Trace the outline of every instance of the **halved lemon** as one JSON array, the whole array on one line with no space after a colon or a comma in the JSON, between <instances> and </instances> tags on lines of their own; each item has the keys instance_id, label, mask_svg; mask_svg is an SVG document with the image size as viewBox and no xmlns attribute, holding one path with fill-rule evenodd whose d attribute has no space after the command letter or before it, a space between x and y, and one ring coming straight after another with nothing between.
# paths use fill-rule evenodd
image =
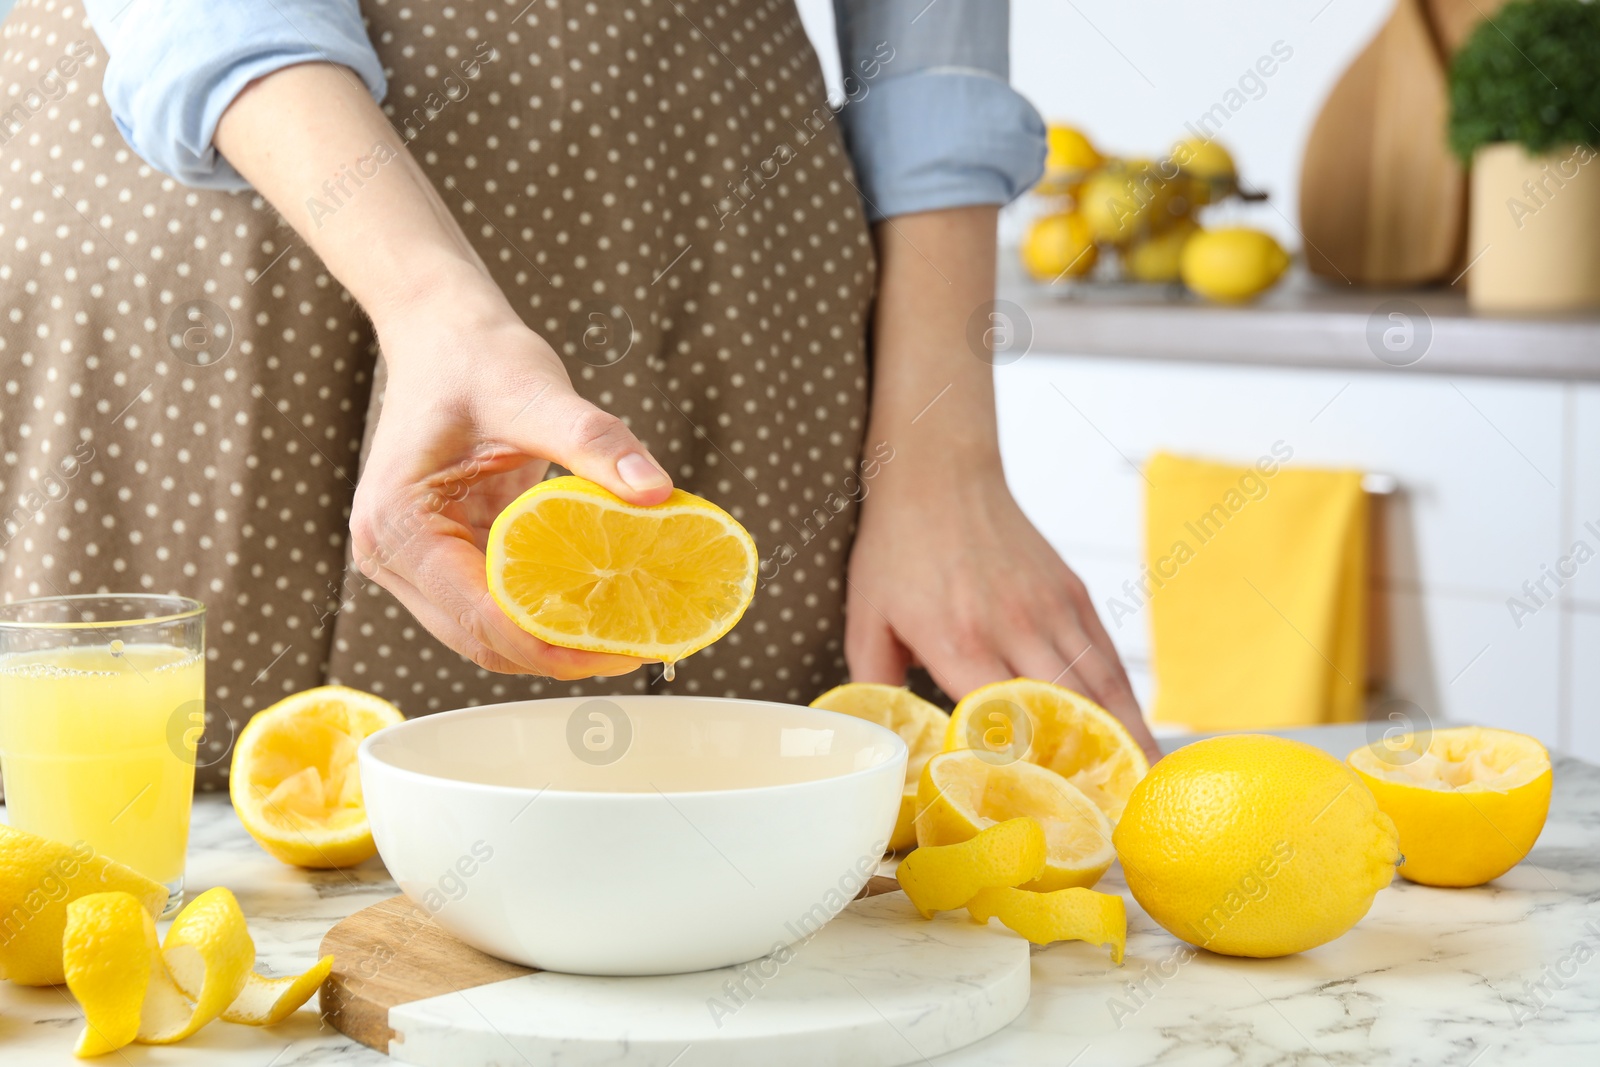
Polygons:
<instances>
[{"instance_id":1,"label":"halved lemon","mask_svg":"<svg viewBox=\"0 0 1600 1067\"><path fill-rule=\"evenodd\" d=\"M1031 679L1021 678L984 685L958 702L947 729L944 750L976 749L997 762L1020 758L1057 772L1093 801L1114 824L1118 820L1136 783L1149 771L1149 763L1133 738L1115 717L1088 698L1064 687Z\"/></svg>"},{"instance_id":2,"label":"halved lemon","mask_svg":"<svg viewBox=\"0 0 1600 1067\"><path fill-rule=\"evenodd\" d=\"M674 663L717 640L732 628L753 600L759 563L755 542L735 519L715 504L679 489L660 505L632 506L596 484L571 475L541 482L509 505L492 524L487 546L487 583L492 597L518 626L552 645Z\"/></svg>"},{"instance_id":3,"label":"halved lemon","mask_svg":"<svg viewBox=\"0 0 1600 1067\"><path fill-rule=\"evenodd\" d=\"M1548 751L1534 738L1510 731L1472 726L1399 736L1356 749L1346 761L1375 795L1380 809L1396 823L1403 860L1398 872L1410 881L1436 886L1457 887L1481 885L1507 872L1528 854L1540 834L1548 812L1553 776Z\"/></svg>"},{"instance_id":4,"label":"halved lemon","mask_svg":"<svg viewBox=\"0 0 1600 1067\"><path fill-rule=\"evenodd\" d=\"M893 730L905 741L909 752L902 803L888 847L895 852L910 848L917 844L915 824L917 788L923 767L941 748L949 717L943 710L919 697L906 688L876 683L848 683L833 688L813 700L810 706L862 718Z\"/></svg>"},{"instance_id":5,"label":"halved lemon","mask_svg":"<svg viewBox=\"0 0 1600 1067\"><path fill-rule=\"evenodd\" d=\"M968 749L933 756L924 768L918 790L917 840L922 846L954 844L968 840L990 826L1024 816L1039 822L1046 838L1047 858L1043 873L1020 888L1041 891L1093 886L1115 860L1111 825L1102 811L1070 781L1053 771L1022 760L997 764Z\"/></svg>"},{"instance_id":6,"label":"halved lemon","mask_svg":"<svg viewBox=\"0 0 1600 1067\"><path fill-rule=\"evenodd\" d=\"M230 770L230 793L235 810L246 830L267 852L286 863L309 868L335 868L357 864L377 853L367 821L356 762L356 749L365 736L405 720L398 708L377 696L341 686L322 686L291 695L254 716L238 737Z\"/></svg>"}]
</instances>

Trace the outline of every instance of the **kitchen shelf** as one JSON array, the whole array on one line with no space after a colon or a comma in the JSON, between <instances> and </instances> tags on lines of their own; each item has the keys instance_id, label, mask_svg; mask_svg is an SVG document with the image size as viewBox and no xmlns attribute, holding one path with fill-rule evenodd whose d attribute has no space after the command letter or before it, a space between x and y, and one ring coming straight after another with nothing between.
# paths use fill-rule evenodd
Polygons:
<instances>
[{"instance_id":1,"label":"kitchen shelf","mask_svg":"<svg viewBox=\"0 0 1600 1067\"><path fill-rule=\"evenodd\" d=\"M1381 290L1327 283L1298 271L1256 302L1240 306L1214 305L1176 286L1105 283L1043 285L1026 278L1014 264L1014 253L1003 249L1000 297L1023 307L1033 329L1030 352L1168 360L1338 368L1429 374L1463 374L1562 380L1600 380L1600 311L1521 317L1479 315L1469 310L1463 293L1453 289ZM1405 365L1405 356L1380 359L1369 342L1369 331L1379 336L1390 324L1386 302L1405 301L1423 313L1414 328L1432 332L1423 357Z\"/></svg>"}]
</instances>

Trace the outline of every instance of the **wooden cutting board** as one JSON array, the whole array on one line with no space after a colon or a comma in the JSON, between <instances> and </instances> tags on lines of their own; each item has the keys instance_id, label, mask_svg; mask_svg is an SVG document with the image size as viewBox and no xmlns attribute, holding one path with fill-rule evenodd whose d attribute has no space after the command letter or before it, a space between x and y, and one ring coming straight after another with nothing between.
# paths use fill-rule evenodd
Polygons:
<instances>
[{"instance_id":1,"label":"wooden cutting board","mask_svg":"<svg viewBox=\"0 0 1600 1067\"><path fill-rule=\"evenodd\" d=\"M1029 997L1029 945L996 924L984 928L956 915L922 921L891 878L875 877L852 904L781 962L777 956L738 967L687 975L634 978L585 977L541 972L495 959L457 941L408 898L395 897L353 914L330 929L320 950L335 957L333 970L319 993L326 1021L361 1043L419 1067L482 1067L504 1063L589 1062L685 1067L748 1063L806 1065L840 1061L888 1065L914 1062L962 1047L1003 1027L1024 1010Z\"/></svg>"},{"instance_id":2,"label":"wooden cutting board","mask_svg":"<svg viewBox=\"0 0 1600 1067\"><path fill-rule=\"evenodd\" d=\"M1427 14L1447 68L1450 59L1482 20L1493 16L1509 0L1426 0Z\"/></svg>"},{"instance_id":3,"label":"wooden cutting board","mask_svg":"<svg viewBox=\"0 0 1600 1067\"><path fill-rule=\"evenodd\" d=\"M1389 20L1336 84L1314 125L1303 157L1299 209L1307 263L1313 274L1358 285L1415 285L1450 279L1451 268L1461 259L1465 235L1465 177L1445 142L1448 101L1445 52L1422 0L1398 0ZM1452 36L1464 34L1459 8L1450 4Z\"/></svg>"}]
</instances>

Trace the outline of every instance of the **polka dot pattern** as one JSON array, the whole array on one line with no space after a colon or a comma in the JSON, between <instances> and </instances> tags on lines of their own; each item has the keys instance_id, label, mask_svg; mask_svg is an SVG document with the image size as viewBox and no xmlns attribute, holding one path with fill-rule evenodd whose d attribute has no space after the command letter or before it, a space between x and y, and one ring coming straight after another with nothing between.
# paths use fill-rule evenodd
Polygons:
<instances>
[{"instance_id":1,"label":"polka dot pattern","mask_svg":"<svg viewBox=\"0 0 1600 1067\"><path fill-rule=\"evenodd\" d=\"M531 696L665 691L803 701L842 679L843 586L867 396L865 334L874 268L868 231L816 61L791 0L682 4L664 0L374 0L363 6L392 87L384 107L527 323L561 351L579 391L626 420L684 487L722 503L753 532L764 560L762 585L745 620L722 641L680 665L673 684L650 673L574 684L487 673L437 643L395 600L348 564L346 523L364 435L381 405L382 377L369 328L348 295L258 196L190 190L146 167L119 139L98 91L106 53L67 0L24 0L5 25L0 84L28 86L77 39L95 48L74 78L0 148L0 590L7 598L102 590L176 591L209 604L208 683L217 712L238 724L285 693L331 680L383 694L411 714ZM201 786L221 784L225 761L200 773Z\"/></svg>"}]
</instances>

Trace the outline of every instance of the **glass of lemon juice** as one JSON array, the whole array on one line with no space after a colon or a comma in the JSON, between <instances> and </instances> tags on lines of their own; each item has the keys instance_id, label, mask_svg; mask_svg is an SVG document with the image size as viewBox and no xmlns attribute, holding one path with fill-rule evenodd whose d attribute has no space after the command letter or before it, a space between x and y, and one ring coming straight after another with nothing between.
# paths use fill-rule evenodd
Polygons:
<instances>
[{"instance_id":1,"label":"glass of lemon juice","mask_svg":"<svg viewBox=\"0 0 1600 1067\"><path fill-rule=\"evenodd\" d=\"M168 887L167 915L181 906L197 742L204 723L204 605L176 596L127 594L50 597L0 605L0 773L10 825L67 844L83 843L96 853L120 862Z\"/></svg>"}]
</instances>

